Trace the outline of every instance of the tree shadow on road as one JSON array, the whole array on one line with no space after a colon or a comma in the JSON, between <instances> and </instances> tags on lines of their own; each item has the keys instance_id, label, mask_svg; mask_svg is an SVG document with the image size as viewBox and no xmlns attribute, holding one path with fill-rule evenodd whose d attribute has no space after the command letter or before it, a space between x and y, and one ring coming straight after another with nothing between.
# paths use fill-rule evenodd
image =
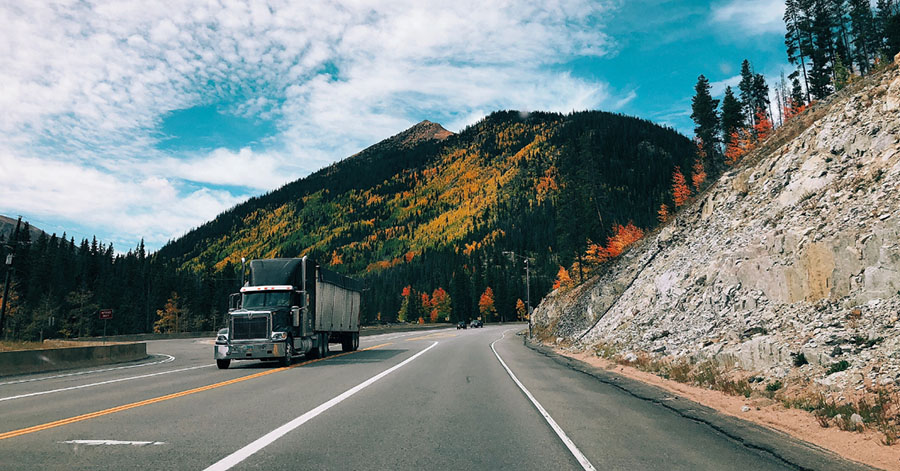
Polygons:
<instances>
[{"instance_id":1,"label":"tree shadow on road","mask_svg":"<svg viewBox=\"0 0 900 471\"><path fill-rule=\"evenodd\" d=\"M351 364L374 363L382 362L387 360L407 351L399 349L378 349L376 350L370 350L360 351L350 354L337 357L328 356L324 361L320 361L301 366L305 368L326 367L330 365L341 364Z\"/></svg>"}]
</instances>

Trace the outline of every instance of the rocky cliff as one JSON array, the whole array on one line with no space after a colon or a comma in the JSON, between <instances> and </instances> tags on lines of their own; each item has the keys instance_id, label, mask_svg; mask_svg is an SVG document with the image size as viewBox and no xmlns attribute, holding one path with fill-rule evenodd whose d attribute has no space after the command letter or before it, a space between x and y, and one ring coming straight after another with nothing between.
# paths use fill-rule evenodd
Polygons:
<instances>
[{"instance_id":1,"label":"rocky cliff","mask_svg":"<svg viewBox=\"0 0 900 471\"><path fill-rule=\"evenodd\" d=\"M604 344L627 356L631 351L696 359L710 358L770 377L802 375L834 390L868 382L887 384L900 380L900 147L900 69L896 66L856 84L794 119L657 231L651 234L589 281L569 291L551 293L535 311L535 324L546 340L587 346ZM829 374L828 368L844 360L850 365L847 370ZM795 366L800 352L811 364Z\"/></svg>"}]
</instances>

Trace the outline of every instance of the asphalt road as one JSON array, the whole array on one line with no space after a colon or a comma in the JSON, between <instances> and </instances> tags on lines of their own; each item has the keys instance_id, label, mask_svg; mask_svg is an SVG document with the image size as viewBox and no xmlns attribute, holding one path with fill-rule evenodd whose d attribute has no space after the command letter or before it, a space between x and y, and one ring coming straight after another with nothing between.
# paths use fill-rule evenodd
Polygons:
<instances>
[{"instance_id":1,"label":"asphalt road","mask_svg":"<svg viewBox=\"0 0 900 471\"><path fill-rule=\"evenodd\" d=\"M517 332L523 327L506 325L480 329L407 332L362 337L360 351L347 354L333 352L324 360L309 362L301 358L286 370L264 362L234 362L228 371L215 368L210 340L170 340L147 343L154 358L143 363L0 379L0 469L278 469L527 469L688 470L797 469L766 452L747 447L707 425L685 418L658 404L635 397L526 348ZM559 429L560 435L509 375L499 356Z\"/></svg>"}]
</instances>

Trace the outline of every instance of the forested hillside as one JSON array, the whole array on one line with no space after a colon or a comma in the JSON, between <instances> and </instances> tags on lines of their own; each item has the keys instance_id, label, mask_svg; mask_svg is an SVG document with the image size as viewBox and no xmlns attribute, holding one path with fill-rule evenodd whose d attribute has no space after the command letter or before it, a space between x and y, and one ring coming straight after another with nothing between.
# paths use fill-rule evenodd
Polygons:
<instances>
[{"instance_id":1,"label":"forested hillside","mask_svg":"<svg viewBox=\"0 0 900 471\"><path fill-rule=\"evenodd\" d=\"M550 290L561 266L574 268L576 280L598 246L619 244L625 232L633 238L656 224L661 204L672 208L672 174L680 167L687 176L697 164L696 146L684 136L644 120L597 111L568 114L497 112L455 135L427 121L306 177L231 209L150 255L141 245L123 254L101 242L42 235L36 239L20 230L12 286L6 335L22 338L59 335L70 336L96 335L103 329L95 311L110 307L116 314L108 326L110 333L211 329L221 325L228 295L239 287L240 258L308 256L367 283L363 307L364 323L484 318L490 321L515 318L525 313L525 281L522 255L532 259L531 296L533 305ZM513 260L505 251L520 255Z\"/></svg>"},{"instance_id":2,"label":"forested hillside","mask_svg":"<svg viewBox=\"0 0 900 471\"><path fill-rule=\"evenodd\" d=\"M495 314L483 306L486 316L513 318L517 300L525 297L521 262L514 264L501 252L511 251L534 258L533 299L549 291L559 265L568 265L594 241L606 241L616 224L633 223L645 228L655 225L658 207L667 201L674 167L691 168L695 157L694 145L685 137L647 121L603 112L565 114L497 112L454 136L428 121L314 174L239 206L161 249L158 260L195 272L233 273L241 258L310 256L347 274L365 278L370 288L365 294L364 313L366 322L395 320L400 312L404 320L427 319L432 308L422 298L440 289L449 294L453 308L450 319L478 317L483 292L492 287Z\"/></svg>"}]
</instances>

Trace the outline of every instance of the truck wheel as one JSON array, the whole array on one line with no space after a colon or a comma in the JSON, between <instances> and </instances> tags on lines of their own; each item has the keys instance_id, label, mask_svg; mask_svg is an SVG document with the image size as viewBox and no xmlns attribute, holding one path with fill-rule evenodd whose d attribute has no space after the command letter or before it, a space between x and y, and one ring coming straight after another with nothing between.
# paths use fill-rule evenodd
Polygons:
<instances>
[{"instance_id":1,"label":"truck wheel","mask_svg":"<svg viewBox=\"0 0 900 471\"><path fill-rule=\"evenodd\" d=\"M327 348L328 333L321 333L317 335L317 346L309 352L313 358L324 358L327 354Z\"/></svg>"},{"instance_id":2,"label":"truck wheel","mask_svg":"<svg viewBox=\"0 0 900 471\"><path fill-rule=\"evenodd\" d=\"M359 346L359 333L353 333L352 336L352 351L354 351L358 350Z\"/></svg>"},{"instance_id":3,"label":"truck wheel","mask_svg":"<svg viewBox=\"0 0 900 471\"><path fill-rule=\"evenodd\" d=\"M221 369L226 369L229 367L230 363L230 359L217 359L216 362L218 368Z\"/></svg>"},{"instance_id":4,"label":"truck wheel","mask_svg":"<svg viewBox=\"0 0 900 471\"><path fill-rule=\"evenodd\" d=\"M293 348L293 340L290 338L288 338L285 343L285 356L279 359L280 365L282 367L286 367L291 365L294 353Z\"/></svg>"},{"instance_id":5,"label":"truck wheel","mask_svg":"<svg viewBox=\"0 0 900 471\"><path fill-rule=\"evenodd\" d=\"M344 334L341 338L342 347L342 351L347 352L353 351L353 341L352 334Z\"/></svg>"}]
</instances>

